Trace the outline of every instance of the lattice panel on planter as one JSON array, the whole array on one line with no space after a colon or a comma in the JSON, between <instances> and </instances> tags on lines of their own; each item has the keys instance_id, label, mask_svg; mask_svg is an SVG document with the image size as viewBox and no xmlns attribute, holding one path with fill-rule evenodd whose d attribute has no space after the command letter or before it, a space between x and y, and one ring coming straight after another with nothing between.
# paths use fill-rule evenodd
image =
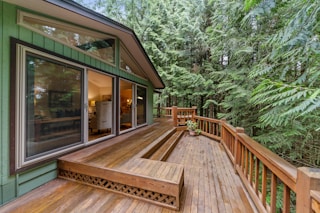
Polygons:
<instances>
[{"instance_id":1,"label":"lattice panel on planter","mask_svg":"<svg viewBox=\"0 0 320 213\"><path fill-rule=\"evenodd\" d=\"M116 192L122 193L125 194L139 198L150 200L157 203L168 206L170 206L175 209L177 208L177 201L176 197L147 190L115 182L104 179L99 177L95 177L74 172L59 169L59 175L60 177L73 180L87 184L95 186Z\"/></svg>"}]
</instances>

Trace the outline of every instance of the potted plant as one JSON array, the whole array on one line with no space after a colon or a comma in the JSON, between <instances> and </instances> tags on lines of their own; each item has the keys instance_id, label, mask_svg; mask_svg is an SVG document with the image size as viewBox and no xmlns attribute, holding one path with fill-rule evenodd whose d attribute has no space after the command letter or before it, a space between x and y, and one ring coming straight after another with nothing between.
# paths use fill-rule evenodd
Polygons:
<instances>
[{"instance_id":1,"label":"potted plant","mask_svg":"<svg viewBox=\"0 0 320 213\"><path fill-rule=\"evenodd\" d=\"M187 129L189 130L189 134L194 136L195 135L199 135L201 133L201 129L198 128L198 123L194 121L190 120L188 120L187 123Z\"/></svg>"}]
</instances>

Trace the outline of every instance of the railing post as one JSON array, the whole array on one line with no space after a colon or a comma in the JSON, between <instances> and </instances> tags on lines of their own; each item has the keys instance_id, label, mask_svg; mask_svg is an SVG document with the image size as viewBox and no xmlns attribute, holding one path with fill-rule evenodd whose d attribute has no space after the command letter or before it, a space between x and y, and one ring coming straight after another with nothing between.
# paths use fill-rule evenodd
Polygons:
<instances>
[{"instance_id":1,"label":"railing post","mask_svg":"<svg viewBox=\"0 0 320 213\"><path fill-rule=\"evenodd\" d=\"M172 109L172 113L173 123L174 127L177 127L178 126L177 115L177 106L173 106Z\"/></svg>"},{"instance_id":2,"label":"railing post","mask_svg":"<svg viewBox=\"0 0 320 213\"><path fill-rule=\"evenodd\" d=\"M296 212L302 212L307 213L312 212L311 200L311 196L310 194L311 190L320 190L320 169L311 168L305 167L301 167L297 169L297 173L296 192Z\"/></svg>"},{"instance_id":3,"label":"railing post","mask_svg":"<svg viewBox=\"0 0 320 213\"><path fill-rule=\"evenodd\" d=\"M196 112L197 110L197 106L192 106L192 109L194 109L192 112L192 116L191 120L194 121L195 121Z\"/></svg>"},{"instance_id":4,"label":"railing post","mask_svg":"<svg viewBox=\"0 0 320 213\"><path fill-rule=\"evenodd\" d=\"M240 133L244 133L244 128L240 127L236 127L236 134L234 148L234 160L233 164L234 162L234 168L236 172L236 166L239 165L241 159L240 159L241 157L241 153L240 155L241 151L241 147L239 143L240 143L238 138Z\"/></svg>"},{"instance_id":5,"label":"railing post","mask_svg":"<svg viewBox=\"0 0 320 213\"><path fill-rule=\"evenodd\" d=\"M220 143L224 143L225 139L224 124L228 121L225 119L221 119L220 126L220 132L221 130L220 134L221 138L220 136L221 140L220 138Z\"/></svg>"}]
</instances>

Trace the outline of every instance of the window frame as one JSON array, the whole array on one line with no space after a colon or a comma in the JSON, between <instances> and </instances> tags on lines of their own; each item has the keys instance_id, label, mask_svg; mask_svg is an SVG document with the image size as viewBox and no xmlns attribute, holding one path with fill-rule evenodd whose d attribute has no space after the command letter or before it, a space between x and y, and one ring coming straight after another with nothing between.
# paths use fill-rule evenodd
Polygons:
<instances>
[{"instance_id":1,"label":"window frame","mask_svg":"<svg viewBox=\"0 0 320 213\"><path fill-rule=\"evenodd\" d=\"M17 15L18 13L17 20L17 24L30 30L38 33L46 37L63 44L75 50L83 53L114 67L116 67L117 50L116 45L117 47L116 37L109 34L98 32L94 30L85 29L81 27L76 26L70 23L70 24L49 18L45 18L45 17L39 15L35 15L24 11L18 10ZM62 26L66 28L73 29L73 31L86 34L90 36L103 39L107 36L110 38L114 39L115 43L114 54L114 63L111 63L93 54L75 46L69 44L59 39L52 36L47 36L49 35L45 33L24 23L24 17L30 17L28 18L38 19L43 22L47 22L48 24L53 23L53 24Z\"/></svg>"},{"instance_id":2,"label":"window frame","mask_svg":"<svg viewBox=\"0 0 320 213\"><path fill-rule=\"evenodd\" d=\"M142 84L123 78L119 78L119 82L118 86L119 92L118 96L119 96L118 104L119 112L119 125L118 123L119 133L120 135L128 132L141 127L148 125L148 101L148 96L149 90L148 92L148 87ZM121 130L120 125L121 125L120 118L120 112L121 102L120 98L121 94L120 81L124 81L132 84L132 108L131 110L132 114L131 119L132 127L128 129ZM146 122L144 123L138 124L137 119L138 114L137 111L138 107L137 106L137 100L138 96L137 91L138 87L144 88L146 91L146 106L145 113L146 111L145 117L146 115Z\"/></svg>"},{"instance_id":3,"label":"window frame","mask_svg":"<svg viewBox=\"0 0 320 213\"><path fill-rule=\"evenodd\" d=\"M86 108L87 106L87 109L85 113L86 118L85 119L84 131L85 135L84 136L85 144L93 144L98 143L100 142L116 136L117 135L116 122L117 119L116 114L116 101L117 103L116 94L116 76L98 70L94 68L87 68L85 76L85 81L84 86L85 90L84 92L88 102ZM89 126L88 122L89 120L88 116L89 106L89 100L88 96L89 88L89 76L88 72L93 72L97 74L106 76L110 78L111 78L112 84L112 130L111 134L91 140L89 138L89 131L87 131Z\"/></svg>"},{"instance_id":4,"label":"window frame","mask_svg":"<svg viewBox=\"0 0 320 213\"><path fill-rule=\"evenodd\" d=\"M85 91L84 84L87 67L78 63L68 60L62 56L31 44L19 40L11 37L11 61L10 70L11 68L10 77L10 104L11 108L10 113L10 174L14 174L17 172L22 171L51 160L55 159L63 154L80 148L86 145L86 142L83 131L86 117L84 112L86 107ZM81 84L82 91L81 98L81 124L80 141L70 145L43 152L28 159L26 155L26 106L25 108L26 101L25 97L26 93L26 60L27 52L29 52L49 59L57 62L78 68L81 72L82 79Z\"/></svg>"},{"instance_id":5,"label":"window frame","mask_svg":"<svg viewBox=\"0 0 320 213\"><path fill-rule=\"evenodd\" d=\"M119 69L122 70L122 71L130 74L144 80L147 80L146 74L140 66L132 56L122 42L120 42L119 53L120 51L119 56L120 61L119 64ZM126 70L126 69L121 67L121 60L123 60L123 58L122 54L124 54L133 62L130 64L133 64L135 69L133 70L129 67L132 70L130 71ZM141 76L141 74L136 73L137 71L141 72L144 76Z\"/></svg>"},{"instance_id":6,"label":"window frame","mask_svg":"<svg viewBox=\"0 0 320 213\"><path fill-rule=\"evenodd\" d=\"M145 96L146 96L145 99L146 97L145 104L146 102L145 107L145 119L146 121L144 123L138 124L138 120L137 118L138 114L137 109L138 111L138 106L137 101L136 99L136 122L136 126L139 127L147 125L148 121L148 88L145 86L140 84L136 84L135 87L136 92L135 96L136 94L136 98L137 100L138 99L138 87L144 88L146 93Z\"/></svg>"}]
</instances>

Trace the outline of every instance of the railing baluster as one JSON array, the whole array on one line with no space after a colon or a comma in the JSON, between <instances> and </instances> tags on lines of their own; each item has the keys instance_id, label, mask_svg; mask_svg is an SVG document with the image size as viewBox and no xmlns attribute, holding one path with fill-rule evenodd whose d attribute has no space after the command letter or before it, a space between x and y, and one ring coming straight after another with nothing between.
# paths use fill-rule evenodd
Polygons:
<instances>
[{"instance_id":1,"label":"railing baluster","mask_svg":"<svg viewBox=\"0 0 320 213\"><path fill-rule=\"evenodd\" d=\"M244 161L245 155L245 148L243 145L241 148L241 165L240 163L242 172L244 172L244 163L245 159Z\"/></svg>"},{"instance_id":2,"label":"railing baluster","mask_svg":"<svg viewBox=\"0 0 320 213\"><path fill-rule=\"evenodd\" d=\"M290 189L287 185L283 184L283 204L282 208L283 206L282 211L284 213L290 213Z\"/></svg>"},{"instance_id":3,"label":"railing baluster","mask_svg":"<svg viewBox=\"0 0 320 213\"><path fill-rule=\"evenodd\" d=\"M209 121L205 121L206 127L206 132L209 132Z\"/></svg>"},{"instance_id":4,"label":"railing baluster","mask_svg":"<svg viewBox=\"0 0 320 213\"><path fill-rule=\"evenodd\" d=\"M261 199L263 206L266 207L266 203L267 187L267 168L264 164L263 166L262 173L262 192L260 193L262 193L261 197L262 195Z\"/></svg>"},{"instance_id":5,"label":"railing baluster","mask_svg":"<svg viewBox=\"0 0 320 213\"><path fill-rule=\"evenodd\" d=\"M245 150L245 175L248 180L248 176L249 164L249 152L247 148Z\"/></svg>"},{"instance_id":6,"label":"railing baluster","mask_svg":"<svg viewBox=\"0 0 320 213\"><path fill-rule=\"evenodd\" d=\"M277 177L276 175L272 173L271 178L271 196L270 207L271 207L270 211L271 213L275 213L276 211L277 189Z\"/></svg>"},{"instance_id":7,"label":"railing baluster","mask_svg":"<svg viewBox=\"0 0 320 213\"><path fill-rule=\"evenodd\" d=\"M260 160L257 158L256 157L255 164L255 192L258 197L259 194L259 184L260 168Z\"/></svg>"},{"instance_id":8,"label":"railing baluster","mask_svg":"<svg viewBox=\"0 0 320 213\"><path fill-rule=\"evenodd\" d=\"M254 157L252 153L250 151L250 162L249 177L249 181L250 185L252 185L253 179L254 164Z\"/></svg>"}]
</instances>

